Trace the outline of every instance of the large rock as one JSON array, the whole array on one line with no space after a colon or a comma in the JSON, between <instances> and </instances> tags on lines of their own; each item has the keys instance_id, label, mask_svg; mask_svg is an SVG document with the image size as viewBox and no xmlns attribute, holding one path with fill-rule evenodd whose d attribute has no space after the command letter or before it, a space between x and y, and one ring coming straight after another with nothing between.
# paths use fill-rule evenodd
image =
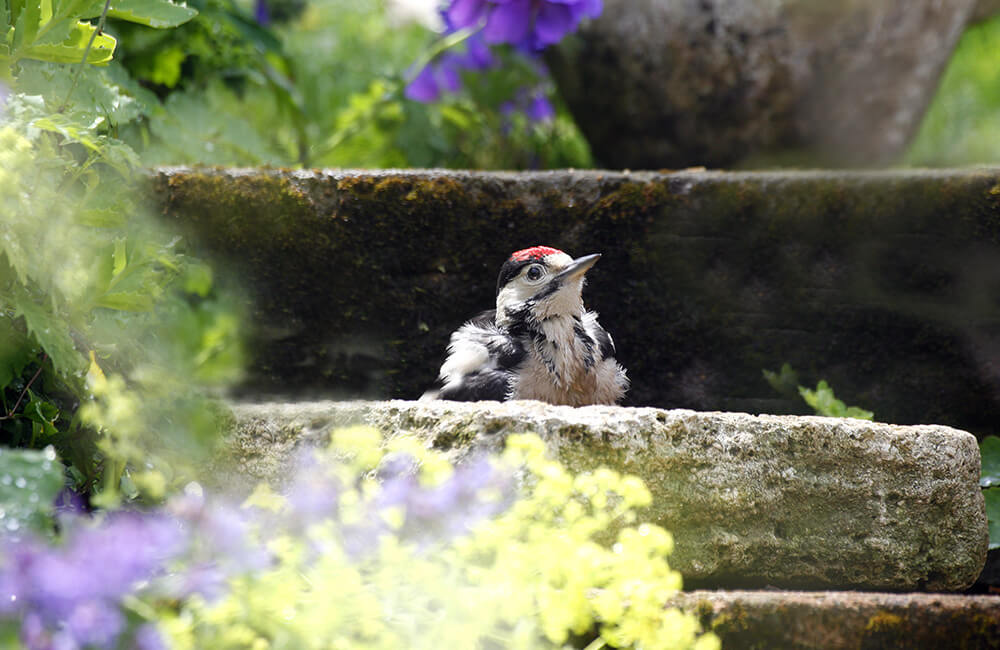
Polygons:
<instances>
[{"instance_id":1,"label":"large rock","mask_svg":"<svg viewBox=\"0 0 1000 650\"><path fill-rule=\"evenodd\" d=\"M766 383L760 371L791 363L808 386L826 378L844 401L874 410L880 420L899 423L939 422L981 434L995 432L1000 412L1000 179L997 170L909 171L870 173L615 173L611 172L479 173L441 171L301 171L168 169L154 174L153 186L166 218L199 248L226 262L249 296L248 327L252 360L243 394L415 399L435 380L450 333L466 319L493 304L496 273L509 252L540 242L580 255L598 251L605 254L589 276L585 298L613 335L632 382L628 405L772 413L807 412L796 391L781 396Z\"/></svg>"},{"instance_id":2,"label":"large rock","mask_svg":"<svg viewBox=\"0 0 1000 650\"><path fill-rule=\"evenodd\" d=\"M699 591L681 594L672 601L682 609L699 615L705 627L719 635L723 647L729 650L744 648L793 649L823 648L830 650L940 648L952 650L974 650L1000 647L1000 599L995 596L969 596L934 594L897 594L848 592Z\"/></svg>"},{"instance_id":3,"label":"large rock","mask_svg":"<svg viewBox=\"0 0 1000 650\"><path fill-rule=\"evenodd\" d=\"M975 439L967 433L942 426L896 426L856 420L612 407L554 407L537 402L475 403L389 401L243 405L236 408L237 422L219 475L241 482L288 476L290 460L300 446L326 442L332 427L359 422L371 423L389 436L411 433L460 460L475 452L499 450L508 433L532 431L542 435L553 454L578 473L603 465L644 478L655 498L646 518L672 530L677 544L670 563L684 574L689 585L820 587L902 590L959 590L972 584L984 564L988 532L979 481L980 458Z\"/></svg>"},{"instance_id":4,"label":"large rock","mask_svg":"<svg viewBox=\"0 0 1000 650\"><path fill-rule=\"evenodd\" d=\"M968 21L989 9L971 0L702 0L605 0L603 15L584 25L578 38L566 40L548 59L560 89L600 163L612 167L650 168L706 166L731 166L752 156L757 164L779 160L826 164L881 165L892 161L908 143L937 87L938 78Z\"/></svg>"}]
</instances>

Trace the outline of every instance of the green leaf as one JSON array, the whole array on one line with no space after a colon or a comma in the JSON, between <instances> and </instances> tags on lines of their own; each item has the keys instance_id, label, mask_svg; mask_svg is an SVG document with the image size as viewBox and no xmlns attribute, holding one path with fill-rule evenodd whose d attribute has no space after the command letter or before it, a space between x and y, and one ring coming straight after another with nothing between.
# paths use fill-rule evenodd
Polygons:
<instances>
[{"instance_id":1,"label":"green leaf","mask_svg":"<svg viewBox=\"0 0 1000 650\"><path fill-rule=\"evenodd\" d=\"M1000 487L1000 437L994 436L986 436L980 444L980 449L982 462L980 483L982 487Z\"/></svg>"},{"instance_id":2,"label":"green leaf","mask_svg":"<svg viewBox=\"0 0 1000 650\"><path fill-rule=\"evenodd\" d=\"M818 415L833 417L848 417L868 420L872 420L874 416L872 412L856 407L847 407L844 402L836 398L833 391L825 380L820 380L815 391L802 386L798 387L800 395Z\"/></svg>"},{"instance_id":3,"label":"green leaf","mask_svg":"<svg viewBox=\"0 0 1000 650\"><path fill-rule=\"evenodd\" d=\"M55 498L64 485L64 469L50 446L43 450L28 450L0 447L0 512L4 513L0 521L6 531L12 532L29 528L44 531L50 528L49 517L52 511Z\"/></svg>"},{"instance_id":4,"label":"green leaf","mask_svg":"<svg viewBox=\"0 0 1000 650\"><path fill-rule=\"evenodd\" d=\"M55 436L58 432L55 423L59 416L60 412L57 406L29 390L29 401L24 410L24 416L33 422L36 443L40 438Z\"/></svg>"},{"instance_id":5,"label":"green leaf","mask_svg":"<svg viewBox=\"0 0 1000 650\"><path fill-rule=\"evenodd\" d=\"M797 394L798 382L798 375L788 363L784 363L778 373L767 370L761 370L765 379L774 390L787 397L792 397Z\"/></svg>"},{"instance_id":6,"label":"green leaf","mask_svg":"<svg viewBox=\"0 0 1000 650\"><path fill-rule=\"evenodd\" d=\"M120 237L115 239L114 245L112 278L117 277L125 270L127 264L126 237Z\"/></svg>"},{"instance_id":7,"label":"green leaf","mask_svg":"<svg viewBox=\"0 0 1000 650\"><path fill-rule=\"evenodd\" d=\"M57 372L64 374L71 374L82 368L82 360L68 332L66 323L36 302L22 289L15 293L15 310L17 314L24 317L28 330L38 343L50 357Z\"/></svg>"},{"instance_id":8,"label":"green leaf","mask_svg":"<svg viewBox=\"0 0 1000 650\"><path fill-rule=\"evenodd\" d=\"M33 0L28 0L24 4L22 9L19 13L14 29L13 40L12 46L16 50L31 44L34 40L38 30L40 19L40 3Z\"/></svg>"},{"instance_id":9,"label":"green leaf","mask_svg":"<svg viewBox=\"0 0 1000 650\"><path fill-rule=\"evenodd\" d=\"M107 16L155 28L165 28L176 27L187 22L198 14L197 10L165 0L120 0L112 2Z\"/></svg>"},{"instance_id":10,"label":"green leaf","mask_svg":"<svg viewBox=\"0 0 1000 650\"><path fill-rule=\"evenodd\" d=\"M103 65L109 63L112 59L116 44L116 39L105 33L96 35L88 52L87 46L96 30L96 26L83 22L77 22L72 28L68 37L60 43L36 43L26 49L22 56L34 59L56 63L79 63L83 57L84 52L87 52L86 62L93 65Z\"/></svg>"},{"instance_id":11,"label":"green leaf","mask_svg":"<svg viewBox=\"0 0 1000 650\"><path fill-rule=\"evenodd\" d=\"M79 143L94 152L100 152L99 140L92 130L104 120L98 117L92 125L82 125L67 115L55 113L47 117L39 118L32 123L33 126L42 130L58 134Z\"/></svg>"},{"instance_id":12,"label":"green leaf","mask_svg":"<svg viewBox=\"0 0 1000 650\"><path fill-rule=\"evenodd\" d=\"M147 312L153 309L154 303L153 297L146 293L122 292L104 294L97 302L98 306L119 311L140 312Z\"/></svg>"},{"instance_id":13,"label":"green leaf","mask_svg":"<svg viewBox=\"0 0 1000 650\"><path fill-rule=\"evenodd\" d=\"M37 356L37 350L25 334L16 328L13 320L6 316L0 316L0 389L9 385L14 378L20 376L23 371Z\"/></svg>"},{"instance_id":14,"label":"green leaf","mask_svg":"<svg viewBox=\"0 0 1000 650\"><path fill-rule=\"evenodd\" d=\"M995 487L984 490L984 494L989 532L989 550L1000 548L1000 488Z\"/></svg>"}]
</instances>

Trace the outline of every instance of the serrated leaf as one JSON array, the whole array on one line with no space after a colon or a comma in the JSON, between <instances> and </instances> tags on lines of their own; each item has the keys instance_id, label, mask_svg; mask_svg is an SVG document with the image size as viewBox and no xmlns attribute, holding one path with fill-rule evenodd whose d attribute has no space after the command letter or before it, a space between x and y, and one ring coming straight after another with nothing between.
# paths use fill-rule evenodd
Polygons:
<instances>
[{"instance_id":1,"label":"serrated leaf","mask_svg":"<svg viewBox=\"0 0 1000 650\"><path fill-rule=\"evenodd\" d=\"M34 45L57 44L61 43L70 37L73 28L79 17L66 18L45 24L43 28L44 33L37 37Z\"/></svg>"},{"instance_id":2,"label":"serrated leaf","mask_svg":"<svg viewBox=\"0 0 1000 650\"><path fill-rule=\"evenodd\" d=\"M815 391L799 385L798 389L800 394L810 407L819 415L830 417L848 417L868 420L872 420L874 416L873 412L856 407L847 407L844 402L836 398L834 392L825 380L820 380Z\"/></svg>"},{"instance_id":3,"label":"serrated leaf","mask_svg":"<svg viewBox=\"0 0 1000 650\"><path fill-rule=\"evenodd\" d=\"M15 51L20 49L33 43L39 27L40 17L40 4L35 0L28 0L20 11L14 28L13 41L12 45Z\"/></svg>"},{"instance_id":4,"label":"serrated leaf","mask_svg":"<svg viewBox=\"0 0 1000 650\"><path fill-rule=\"evenodd\" d=\"M155 28L169 28L178 26L187 22L197 15L198 11L192 8L165 0L120 0L113 1L108 13L109 17L115 18Z\"/></svg>"},{"instance_id":5,"label":"serrated leaf","mask_svg":"<svg viewBox=\"0 0 1000 650\"><path fill-rule=\"evenodd\" d=\"M66 115L56 113L36 120L31 124L36 128L61 135L82 145L95 152L100 152L99 139L92 131L104 118L98 118L93 125L82 125Z\"/></svg>"},{"instance_id":6,"label":"serrated leaf","mask_svg":"<svg viewBox=\"0 0 1000 650\"><path fill-rule=\"evenodd\" d=\"M984 490L984 494L989 532L989 550L1000 548L1000 488L995 487Z\"/></svg>"},{"instance_id":7,"label":"serrated leaf","mask_svg":"<svg viewBox=\"0 0 1000 650\"><path fill-rule=\"evenodd\" d=\"M25 334L16 328L12 319L5 316L0 316L0 389L7 386L15 377L20 376L26 366L34 360L38 351Z\"/></svg>"},{"instance_id":8,"label":"serrated leaf","mask_svg":"<svg viewBox=\"0 0 1000 650\"><path fill-rule=\"evenodd\" d=\"M50 357L57 372L70 375L82 367L82 361L66 328L66 324L42 306L33 301L22 289L16 293L14 306L17 314L24 317L29 332Z\"/></svg>"},{"instance_id":9,"label":"serrated leaf","mask_svg":"<svg viewBox=\"0 0 1000 650\"><path fill-rule=\"evenodd\" d=\"M112 277L117 277L124 271L127 265L127 261L126 238L120 237L115 239L114 245Z\"/></svg>"},{"instance_id":10,"label":"serrated leaf","mask_svg":"<svg viewBox=\"0 0 1000 650\"><path fill-rule=\"evenodd\" d=\"M99 299L97 303L98 306L121 311L140 312L144 312L152 310L154 303L153 299L150 295L145 293L123 292L107 293Z\"/></svg>"},{"instance_id":11,"label":"serrated leaf","mask_svg":"<svg viewBox=\"0 0 1000 650\"><path fill-rule=\"evenodd\" d=\"M1000 487L1000 437L994 436L986 436L980 444L981 462L981 476L980 483L982 487Z\"/></svg>"},{"instance_id":12,"label":"serrated leaf","mask_svg":"<svg viewBox=\"0 0 1000 650\"><path fill-rule=\"evenodd\" d=\"M6 530L12 532L28 528L44 532L50 525L48 518L52 512L55 499L64 484L64 470L51 447L41 451L0 447L0 509L3 513L3 523Z\"/></svg>"},{"instance_id":13,"label":"serrated leaf","mask_svg":"<svg viewBox=\"0 0 1000 650\"><path fill-rule=\"evenodd\" d=\"M82 60L84 52L88 52L86 62L93 65L105 65L111 61L117 43L115 38L105 33L97 34L94 39L88 51L87 46L92 34L96 31L96 27L88 23L78 22L71 28L69 37L60 43L51 44L37 43L26 49L24 53L24 57L55 63L78 63Z\"/></svg>"}]
</instances>

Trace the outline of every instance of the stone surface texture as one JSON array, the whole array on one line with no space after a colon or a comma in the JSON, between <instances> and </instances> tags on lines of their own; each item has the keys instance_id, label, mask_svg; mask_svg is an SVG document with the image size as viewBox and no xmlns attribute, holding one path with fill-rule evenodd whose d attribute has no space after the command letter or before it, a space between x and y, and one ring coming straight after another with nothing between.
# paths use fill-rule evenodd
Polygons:
<instances>
[{"instance_id":1,"label":"stone surface texture","mask_svg":"<svg viewBox=\"0 0 1000 650\"><path fill-rule=\"evenodd\" d=\"M941 594L900 594L844 592L706 591L696 591L678 596L673 602L682 609L699 615L706 629L710 629L720 636L723 648L732 649L756 648L780 649L937 648L953 650L1000 648L1000 596L965 596Z\"/></svg>"},{"instance_id":2,"label":"stone surface texture","mask_svg":"<svg viewBox=\"0 0 1000 650\"><path fill-rule=\"evenodd\" d=\"M632 382L626 405L747 412L803 413L808 410L796 392L781 396L765 382L760 371L791 363L807 386L825 378L845 402L873 410L879 420L900 423L942 423L980 434L995 433L1000 411L1000 178L998 170L756 173L620 173L612 172L478 173L441 171L315 171L162 169L150 178L168 225L187 234L191 247L216 258L247 294L252 360L242 394L415 399L433 383L450 334L465 320L494 304L496 274L509 252L535 244L550 244L576 255L604 253L589 275L584 298L612 334Z\"/></svg>"},{"instance_id":3,"label":"stone surface texture","mask_svg":"<svg viewBox=\"0 0 1000 650\"><path fill-rule=\"evenodd\" d=\"M584 25L578 37L565 41L548 60L562 94L602 165L621 168L675 168L695 165L730 166L753 157L799 151L814 164L880 165L895 160L915 131L953 49L968 22L989 9L970 0L704 0L605 0L602 16Z\"/></svg>"},{"instance_id":4,"label":"stone surface texture","mask_svg":"<svg viewBox=\"0 0 1000 650\"><path fill-rule=\"evenodd\" d=\"M235 407L237 425L228 442L228 458L217 472L246 487L256 479L287 477L294 452L301 446L325 443L332 427L366 421L389 435L414 434L459 461L477 452L499 450L507 433L536 432L544 438L552 454L577 473L603 465L643 478L655 497L646 517L673 532L677 546L670 563L685 575L687 585L764 586L906 590L960 590L972 584L984 564L987 542L985 511L978 483L980 460L974 436L943 426L896 426L857 420L613 407L555 407L537 402L477 403L388 401L248 404Z\"/></svg>"}]
</instances>

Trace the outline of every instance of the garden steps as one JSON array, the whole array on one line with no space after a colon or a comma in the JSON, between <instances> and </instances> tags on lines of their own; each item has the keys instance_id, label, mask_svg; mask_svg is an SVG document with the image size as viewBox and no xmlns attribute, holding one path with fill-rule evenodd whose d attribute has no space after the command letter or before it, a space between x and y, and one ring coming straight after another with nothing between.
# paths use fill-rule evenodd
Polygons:
<instances>
[{"instance_id":1,"label":"garden steps","mask_svg":"<svg viewBox=\"0 0 1000 650\"><path fill-rule=\"evenodd\" d=\"M466 319L493 304L496 273L509 252L537 243L558 246L573 254L604 253L589 277L585 298L611 332L632 381L627 405L761 413L800 413L806 410L795 388L780 394L761 375L790 362L806 386L825 378L845 402L873 410L879 420L905 424L942 423L981 435L995 433L1000 414L1000 258L1000 169L945 170L720 172L699 170L647 172L569 171L512 173L435 170L310 170L166 168L152 171L149 182L166 221L200 251L218 259L218 273L228 268L248 296L249 369L242 394L414 399L434 381L450 333Z\"/></svg>"},{"instance_id":2,"label":"garden steps","mask_svg":"<svg viewBox=\"0 0 1000 650\"><path fill-rule=\"evenodd\" d=\"M235 424L215 468L221 482L244 493L257 481L286 478L299 448L325 444L332 428L359 423L371 424L389 436L410 433L459 462L479 452L497 452L508 434L534 431L546 441L551 453L576 473L603 466L643 478L654 496L645 517L671 531L677 544L670 564L685 575L686 585L729 588L762 587L904 591L958 591L972 585L984 565L987 543L987 523L979 483L979 451L973 435L944 426L897 426L860 420L597 406L578 408L553 406L534 401L465 403L396 401L378 402L318 402L239 404L234 407Z\"/></svg>"}]
</instances>

